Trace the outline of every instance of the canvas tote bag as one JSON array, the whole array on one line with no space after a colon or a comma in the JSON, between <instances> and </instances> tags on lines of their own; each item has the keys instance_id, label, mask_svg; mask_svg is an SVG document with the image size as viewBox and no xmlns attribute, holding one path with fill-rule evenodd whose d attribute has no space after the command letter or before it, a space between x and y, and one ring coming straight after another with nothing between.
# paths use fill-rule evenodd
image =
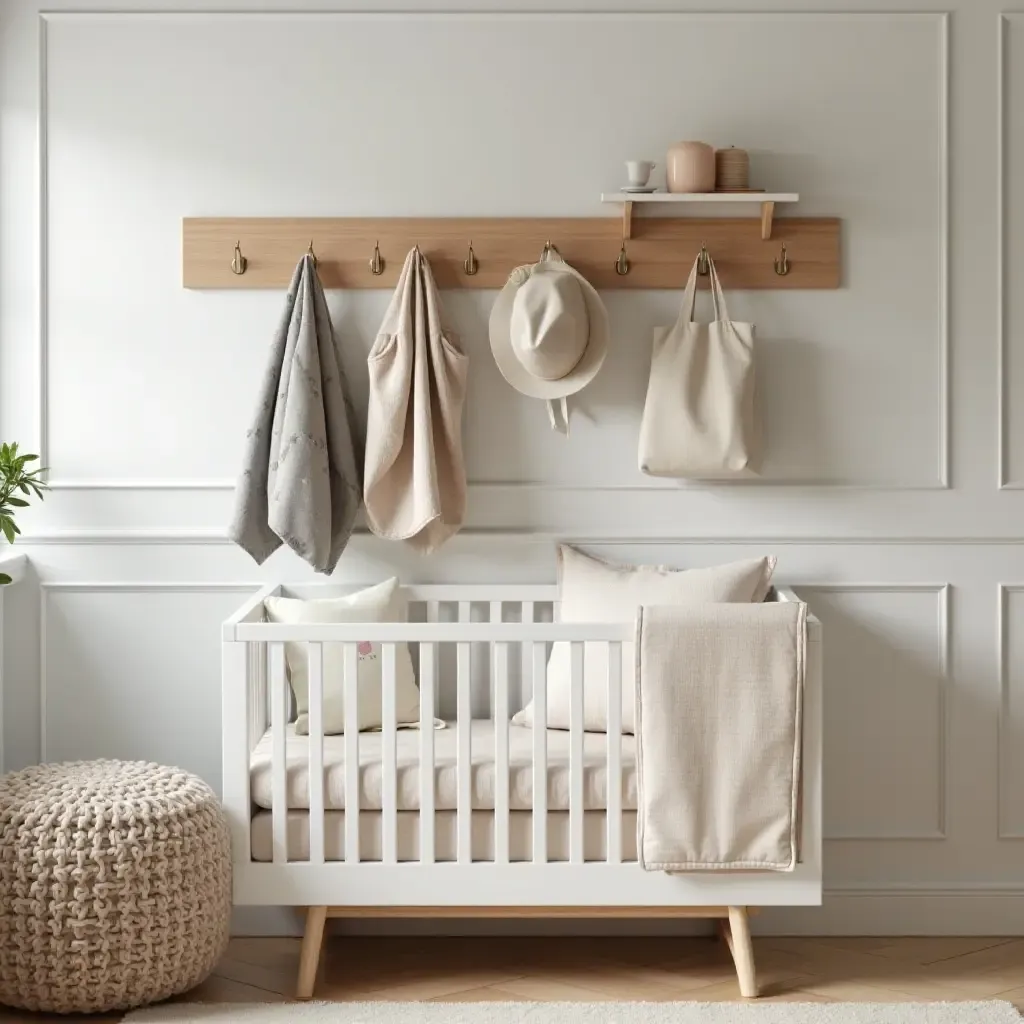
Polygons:
<instances>
[{"instance_id":1,"label":"canvas tote bag","mask_svg":"<svg viewBox=\"0 0 1024 1024\"><path fill-rule=\"evenodd\" d=\"M757 472L759 448L754 412L754 324L730 321L714 262L707 258L715 317L712 323L693 322L699 256L689 275L679 316L673 327L655 329L650 376L642 418L639 443L639 465L642 472L654 476L701 479L743 476Z\"/></svg>"}]
</instances>

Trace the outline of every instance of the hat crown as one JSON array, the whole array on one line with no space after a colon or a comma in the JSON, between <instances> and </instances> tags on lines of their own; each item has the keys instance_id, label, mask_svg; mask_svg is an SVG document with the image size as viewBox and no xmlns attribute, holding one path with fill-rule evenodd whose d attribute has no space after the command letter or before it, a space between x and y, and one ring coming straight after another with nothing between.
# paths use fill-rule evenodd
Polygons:
<instances>
[{"instance_id":1,"label":"hat crown","mask_svg":"<svg viewBox=\"0 0 1024 1024\"><path fill-rule=\"evenodd\" d=\"M535 266L527 279L516 292L510 318L510 339L514 355L528 373L543 380L556 381L570 374L586 352L590 329L587 305L581 285L573 273L544 264Z\"/></svg>"}]
</instances>

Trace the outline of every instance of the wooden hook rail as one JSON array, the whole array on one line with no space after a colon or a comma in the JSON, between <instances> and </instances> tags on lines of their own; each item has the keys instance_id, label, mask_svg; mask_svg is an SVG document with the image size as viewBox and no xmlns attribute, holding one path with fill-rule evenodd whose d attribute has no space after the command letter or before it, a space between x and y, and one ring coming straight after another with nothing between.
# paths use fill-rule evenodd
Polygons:
<instances>
[{"instance_id":1,"label":"wooden hook rail","mask_svg":"<svg viewBox=\"0 0 1024 1024\"><path fill-rule=\"evenodd\" d=\"M299 259L312 246L321 280L326 288L359 289L394 287L408 252L417 245L429 260L439 288L502 288L513 267L538 261L546 239L597 288L669 289L682 287L702 245L706 245L725 287L736 289L827 289L840 287L840 220L833 218L780 218L775 221L772 240L762 240L754 219L633 218L631 235L624 240L619 217L579 218L186 218L183 222L183 286L190 289L286 288ZM784 242L786 274L776 272ZM376 247L379 273L370 270Z\"/></svg>"}]
</instances>

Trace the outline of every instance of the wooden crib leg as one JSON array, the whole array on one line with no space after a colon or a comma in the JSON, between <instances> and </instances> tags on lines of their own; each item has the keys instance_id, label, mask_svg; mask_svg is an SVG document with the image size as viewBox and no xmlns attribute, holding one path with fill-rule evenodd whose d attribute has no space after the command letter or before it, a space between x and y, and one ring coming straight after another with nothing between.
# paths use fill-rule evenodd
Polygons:
<instances>
[{"instance_id":1,"label":"wooden crib leg","mask_svg":"<svg viewBox=\"0 0 1024 1024\"><path fill-rule=\"evenodd\" d=\"M307 910L304 934L301 948L296 995L298 999L307 1000L312 998L317 974L328 906L311 906Z\"/></svg>"},{"instance_id":2,"label":"wooden crib leg","mask_svg":"<svg viewBox=\"0 0 1024 1024\"><path fill-rule=\"evenodd\" d=\"M730 906L728 921L721 920L721 931L730 951L736 968L741 996L745 998L756 998L758 994L754 957L748 917L746 907Z\"/></svg>"}]
</instances>

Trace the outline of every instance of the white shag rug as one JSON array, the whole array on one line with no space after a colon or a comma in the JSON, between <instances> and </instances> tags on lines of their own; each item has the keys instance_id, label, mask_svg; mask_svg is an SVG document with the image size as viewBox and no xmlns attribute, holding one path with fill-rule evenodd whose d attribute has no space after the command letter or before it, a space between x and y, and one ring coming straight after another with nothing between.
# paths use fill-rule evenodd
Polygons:
<instances>
[{"instance_id":1,"label":"white shag rug","mask_svg":"<svg viewBox=\"0 0 1024 1024\"><path fill-rule=\"evenodd\" d=\"M165 1005L130 1013L125 1019L126 1024L1021 1024L1022 1019L1010 1002L908 1003L804 1003L762 1004L671 1002L569 1003L419 1003L397 1002L185 1005Z\"/></svg>"}]
</instances>

